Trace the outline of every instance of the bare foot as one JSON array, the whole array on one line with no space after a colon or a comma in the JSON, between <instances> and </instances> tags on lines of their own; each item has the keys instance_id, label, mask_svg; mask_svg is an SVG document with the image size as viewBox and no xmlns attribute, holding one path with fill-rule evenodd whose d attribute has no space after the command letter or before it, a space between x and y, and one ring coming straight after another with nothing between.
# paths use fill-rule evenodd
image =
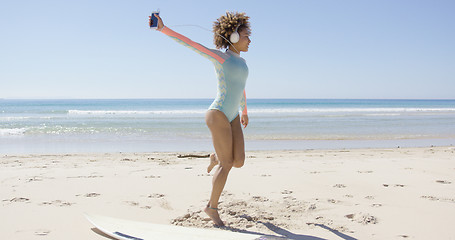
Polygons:
<instances>
[{"instance_id":1,"label":"bare foot","mask_svg":"<svg viewBox=\"0 0 455 240\"><path fill-rule=\"evenodd\" d=\"M204 210L204 211L212 220L216 226L221 227L225 226L223 222L219 216L218 211L215 209L211 208L207 206Z\"/></svg>"},{"instance_id":2,"label":"bare foot","mask_svg":"<svg viewBox=\"0 0 455 240\"><path fill-rule=\"evenodd\" d=\"M219 163L217 159L215 154L213 152L210 156L210 163L208 167L207 168L207 172L210 173L214 166L215 167Z\"/></svg>"}]
</instances>

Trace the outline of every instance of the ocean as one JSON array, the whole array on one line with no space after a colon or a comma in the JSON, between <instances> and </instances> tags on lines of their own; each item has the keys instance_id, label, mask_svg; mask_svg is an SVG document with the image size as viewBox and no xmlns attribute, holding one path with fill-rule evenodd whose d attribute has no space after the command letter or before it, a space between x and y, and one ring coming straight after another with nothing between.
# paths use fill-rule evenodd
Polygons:
<instances>
[{"instance_id":1,"label":"ocean","mask_svg":"<svg viewBox=\"0 0 455 240\"><path fill-rule=\"evenodd\" d=\"M205 113L212 99L169 99L77 100L24 100L0 99L0 154L65 153L137 152L192 151L213 151L210 133L205 124ZM300 99L248 99L248 108L250 123L244 131L246 150L287 150L357 148L446 146L455 144L455 100L366 100Z\"/></svg>"}]
</instances>

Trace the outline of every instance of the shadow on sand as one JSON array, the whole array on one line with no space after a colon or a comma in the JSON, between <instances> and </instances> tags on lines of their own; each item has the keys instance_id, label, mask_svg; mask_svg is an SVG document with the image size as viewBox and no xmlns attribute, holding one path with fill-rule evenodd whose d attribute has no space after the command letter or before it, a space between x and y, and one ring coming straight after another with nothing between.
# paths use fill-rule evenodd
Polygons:
<instances>
[{"instance_id":1,"label":"shadow on sand","mask_svg":"<svg viewBox=\"0 0 455 240\"><path fill-rule=\"evenodd\" d=\"M258 223L262 224L272 231L278 235L265 235L261 233L230 227L222 227L222 229L242 233L258 235L257 240L328 240L328 239L317 237L307 235L297 234L291 232L285 229L278 227L272 223L259 221ZM329 231L336 235L342 239L349 240L358 240L355 238L347 235L322 224L312 224L319 227L320 227Z\"/></svg>"},{"instance_id":2,"label":"shadow on sand","mask_svg":"<svg viewBox=\"0 0 455 240\"><path fill-rule=\"evenodd\" d=\"M118 240L117 239L110 236L106 234L97 228L91 228L91 230L95 233L108 239L114 240Z\"/></svg>"}]
</instances>

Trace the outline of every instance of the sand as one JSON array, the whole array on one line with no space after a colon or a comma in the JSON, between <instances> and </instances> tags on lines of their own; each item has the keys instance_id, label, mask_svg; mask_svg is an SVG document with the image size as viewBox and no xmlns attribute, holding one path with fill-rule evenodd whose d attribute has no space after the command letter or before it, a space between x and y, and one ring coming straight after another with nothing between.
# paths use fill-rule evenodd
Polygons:
<instances>
[{"instance_id":1,"label":"sand","mask_svg":"<svg viewBox=\"0 0 455 240\"><path fill-rule=\"evenodd\" d=\"M230 229L298 239L455 239L455 232L451 230L455 222L455 147L334 150L278 151L247 152L246 166L231 171L220 205L221 216ZM205 228L213 228L211 221L201 211L207 202L210 193L212 174L205 173L209 158L178 158L179 153L118 153L96 154L40 155L4 155L0 157L0 207L2 239L107 239L92 230L93 226L83 217L84 212L140 221Z\"/></svg>"}]
</instances>

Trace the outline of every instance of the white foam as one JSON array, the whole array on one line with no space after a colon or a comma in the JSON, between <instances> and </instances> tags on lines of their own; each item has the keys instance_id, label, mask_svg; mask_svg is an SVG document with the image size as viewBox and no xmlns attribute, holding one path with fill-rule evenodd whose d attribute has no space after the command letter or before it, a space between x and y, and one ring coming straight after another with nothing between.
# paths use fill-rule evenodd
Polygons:
<instances>
[{"instance_id":1,"label":"white foam","mask_svg":"<svg viewBox=\"0 0 455 240\"><path fill-rule=\"evenodd\" d=\"M0 121L14 121L19 120L30 119L30 117L0 117Z\"/></svg>"},{"instance_id":2,"label":"white foam","mask_svg":"<svg viewBox=\"0 0 455 240\"><path fill-rule=\"evenodd\" d=\"M366 113L390 113L423 112L455 112L455 108L274 108L254 109L250 108L248 112L255 113Z\"/></svg>"},{"instance_id":3,"label":"white foam","mask_svg":"<svg viewBox=\"0 0 455 240\"><path fill-rule=\"evenodd\" d=\"M206 112L206 109L203 110L197 109L193 110L156 110L150 111L128 110L68 110L68 114L73 115L136 115L159 115L186 114L202 114Z\"/></svg>"},{"instance_id":4,"label":"white foam","mask_svg":"<svg viewBox=\"0 0 455 240\"><path fill-rule=\"evenodd\" d=\"M397 113L373 113L369 114L364 114L364 116L398 116L401 114Z\"/></svg>"},{"instance_id":5,"label":"white foam","mask_svg":"<svg viewBox=\"0 0 455 240\"><path fill-rule=\"evenodd\" d=\"M455 108L261 108L250 107L248 111L250 113L268 114L285 113L289 114L306 113L358 113L374 114L388 116L398 115L401 113L455 113ZM68 115L174 115L197 114L204 114L208 109L189 109L187 110L68 110Z\"/></svg>"},{"instance_id":6,"label":"white foam","mask_svg":"<svg viewBox=\"0 0 455 240\"><path fill-rule=\"evenodd\" d=\"M13 136L24 135L26 130L28 130L25 128L14 128L10 129L0 129L0 136Z\"/></svg>"}]
</instances>

